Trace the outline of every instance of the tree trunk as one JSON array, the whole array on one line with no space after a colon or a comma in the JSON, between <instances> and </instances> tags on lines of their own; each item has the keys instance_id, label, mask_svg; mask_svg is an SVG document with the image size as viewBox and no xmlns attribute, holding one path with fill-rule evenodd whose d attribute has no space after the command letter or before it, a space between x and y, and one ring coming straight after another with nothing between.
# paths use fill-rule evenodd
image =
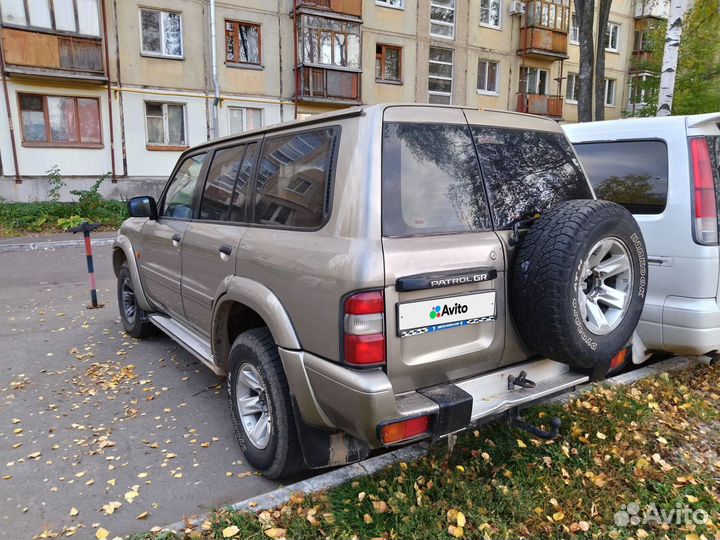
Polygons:
<instances>
[{"instance_id":1,"label":"tree trunk","mask_svg":"<svg viewBox=\"0 0 720 540\"><path fill-rule=\"evenodd\" d=\"M672 106L682 30L682 22L685 14L689 7L690 0L670 0L670 4L665 44L663 55L658 102L657 116L668 116L672 114Z\"/></svg>"},{"instance_id":2,"label":"tree trunk","mask_svg":"<svg viewBox=\"0 0 720 540\"><path fill-rule=\"evenodd\" d=\"M600 0L599 12L596 59L595 62L595 120L604 120L605 96L605 51L607 44L607 40L606 29L608 25L609 16L611 5L611 0Z\"/></svg>"},{"instance_id":3,"label":"tree trunk","mask_svg":"<svg viewBox=\"0 0 720 540\"><path fill-rule=\"evenodd\" d=\"M576 14L578 26L580 54L578 101L578 121L583 122L592 121L593 71L594 60L593 41L593 33L595 0L575 0Z\"/></svg>"}]
</instances>

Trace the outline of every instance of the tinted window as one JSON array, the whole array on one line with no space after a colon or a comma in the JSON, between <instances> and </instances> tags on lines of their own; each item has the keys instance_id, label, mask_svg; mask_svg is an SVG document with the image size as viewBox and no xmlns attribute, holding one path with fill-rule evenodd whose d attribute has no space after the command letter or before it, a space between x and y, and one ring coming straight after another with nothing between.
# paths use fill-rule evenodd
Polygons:
<instances>
[{"instance_id":1,"label":"tinted window","mask_svg":"<svg viewBox=\"0 0 720 540\"><path fill-rule=\"evenodd\" d=\"M192 219L194 192L206 154L199 154L185 159L179 167L168 188L165 195L162 214L164 216L187 219Z\"/></svg>"},{"instance_id":2,"label":"tinted window","mask_svg":"<svg viewBox=\"0 0 720 540\"><path fill-rule=\"evenodd\" d=\"M472 126L483 176L487 189L494 223L497 228L506 228L515 220L524 218L547 209L556 203L572 199L592 199L592 193L578 161L564 135L560 133Z\"/></svg>"},{"instance_id":3,"label":"tinted window","mask_svg":"<svg viewBox=\"0 0 720 540\"><path fill-rule=\"evenodd\" d=\"M666 144L659 141L623 141L625 142L587 143L574 145L598 198L612 201L623 205L634 214L661 214L666 206L668 182L668 161Z\"/></svg>"},{"instance_id":4,"label":"tinted window","mask_svg":"<svg viewBox=\"0 0 720 540\"><path fill-rule=\"evenodd\" d=\"M460 125L400 123L386 123L383 128L382 195L383 234L390 236L448 233L485 230L491 228L480 172L468 126Z\"/></svg>"},{"instance_id":5,"label":"tinted window","mask_svg":"<svg viewBox=\"0 0 720 540\"><path fill-rule=\"evenodd\" d=\"M231 219L235 221L243 221L245 217L244 213L247 187L253 164L256 151L256 143L248 145L240 145L235 147L222 149L215 152L207 175L200 212L200 219L215 220L228 219L226 214L232 198L234 204Z\"/></svg>"},{"instance_id":6,"label":"tinted window","mask_svg":"<svg viewBox=\"0 0 720 540\"><path fill-rule=\"evenodd\" d=\"M326 212L335 134L333 129L322 129L314 131L267 139L264 143L256 183L255 222L297 228L315 228L322 224Z\"/></svg>"}]
</instances>

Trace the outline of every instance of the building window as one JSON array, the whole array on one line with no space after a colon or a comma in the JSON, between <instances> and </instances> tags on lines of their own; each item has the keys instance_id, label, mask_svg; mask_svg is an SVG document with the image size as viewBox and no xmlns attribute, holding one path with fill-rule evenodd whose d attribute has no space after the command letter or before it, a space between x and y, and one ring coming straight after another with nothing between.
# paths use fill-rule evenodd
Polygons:
<instances>
[{"instance_id":1,"label":"building window","mask_svg":"<svg viewBox=\"0 0 720 540\"><path fill-rule=\"evenodd\" d=\"M402 74L402 49L399 47L380 44L376 44L376 61L375 76L377 81L394 82L400 82Z\"/></svg>"},{"instance_id":2,"label":"building window","mask_svg":"<svg viewBox=\"0 0 720 540\"><path fill-rule=\"evenodd\" d=\"M185 108L184 104L173 103L145 102L147 144L150 146L158 146L181 147L187 146L187 142L185 128Z\"/></svg>"},{"instance_id":3,"label":"building window","mask_svg":"<svg viewBox=\"0 0 720 540\"><path fill-rule=\"evenodd\" d=\"M574 44L579 44L579 29L577 21L577 17L575 13L571 14L570 28L569 37L569 41Z\"/></svg>"},{"instance_id":4,"label":"building window","mask_svg":"<svg viewBox=\"0 0 720 540\"><path fill-rule=\"evenodd\" d=\"M547 70L530 67L523 67L521 73L525 84L521 84L521 90L524 86L525 93L547 95L547 86L549 74Z\"/></svg>"},{"instance_id":5,"label":"building window","mask_svg":"<svg viewBox=\"0 0 720 540\"><path fill-rule=\"evenodd\" d=\"M650 50L649 37L650 39L650 32L646 30L647 31L635 31L634 40L634 52L641 52Z\"/></svg>"},{"instance_id":6,"label":"building window","mask_svg":"<svg viewBox=\"0 0 720 540\"><path fill-rule=\"evenodd\" d=\"M567 0L531 0L526 3L526 14L525 16L526 26L543 27L554 30L559 30L564 32L568 31L570 15L570 2Z\"/></svg>"},{"instance_id":7,"label":"building window","mask_svg":"<svg viewBox=\"0 0 720 540\"><path fill-rule=\"evenodd\" d=\"M233 134L242 133L242 132L261 128L263 124L262 119L262 109L241 107L228 107L228 116L229 134Z\"/></svg>"},{"instance_id":8,"label":"building window","mask_svg":"<svg viewBox=\"0 0 720 540\"><path fill-rule=\"evenodd\" d=\"M578 98L579 90L579 78L578 74L572 73L568 73L566 91L566 101L576 103Z\"/></svg>"},{"instance_id":9,"label":"building window","mask_svg":"<svg viewBox=\"0 0 720 540\"><path fill-rule=\"evenodd\" d=\"M404 9L404 0L376 0L376 5L384 7L390 7L398 9Z\"/></svg>"},{"instance_id":10,"label":"building window","mask_svg":"<svg viewBox=\"0 0 720 540\"><path fill-rule=\"evenodd\" d=\"M455 0L431 0L431 11L430 16L431 24L431 28L430 32L432 36L450 39L454 39L455 25Z\"/></svg>"},{"instance_id":11,"label":"building window","mask_svg":"<svg viewBox=\"0 0 720 540\"><path fill-rule=\"evenodd\" d=\"M99 100L95 98L55 96L36 94L18 94L19 99L23 144L30 146L71 146L102 147Z\"/></svg>"},{"instance_id":12,"label":"building window","mask_svg":"<svg viewBox=\"0 0 720 540\"><path fill-rule=\"evenodd\" d=\"M141 9L140 13L141 23L141 50L143 54L161 56L173 58L183 58L182 19L180 13Z\"/></svg>"},{"instance_id":13,"label":"building window","mask_svg":"<svg viewBox=\"0 0 720 540\"><path fill-rule=\"evenodd\" d=\"M332 65L360 69L360 27L358 23L327 19L320 17L303 15L301 19L302 28L300 32L302 36L302 58L304 64Z\"/></svg>"},{"instance_id":14,"label":"building window","mask_svg":"<svg viewBox=\"0 0 720 540\"><path fill-rule=\"evenodd\" d=\"M261 65L261 30L260 25L250 23L231 21L225 21L226 47L226 62L231 63Z\"/></svg>"},{"instance_id":15,"label":"building window","mask_svg":"<svg viewBox=\"0 0 720 540\"><path fill-rule=\"evenodd\" d=\"M615 97L616 81L613 79L605 79L605 106L613 107L615 104Z\"/></svg>"},{"instance_id":16,"label":"building window","mask_svg":"<svg viewBox=\"0 0 720 540\"><path fill-rule=\"evenodd\" d=\"M429 76L428 81L429 103L450 104L452 100L453 62L454 50L431 47L429 57Z\"/></svg>"},{"instance_id":17,"label":"building window","mask_svg":"<svg viewBox=\"0 0 720 540\"><path fill-rule=\"evenodd\" d=\"M480 0L480 24L496 28L500 28L501 24L501 0Z\"/></svg>"},{"instance_id":18,"label":"building window","mask_svg":"<svg viewBox=\"0 0 720 540\"><path fill-rule=\"evenodd\" d=\"M92 36L100 36L99 12L97 0L54 0L50 2L46 0L34 0L26 2L22 0L0 0L0 7L2 14L2 22L11 25L40 28L65 32L69 32Z\"/></svg>"},{"instance_id":19,"label":"building window","mask_svg":"<svg viewBox=\"0 0 720 540\"><path fill-rule=\"evenodd\" d=\"M608 23L606 31L606 51L615 52L619 52L619 37L620 25L613 23Z\"/></svg>"},{"instance_id":20,"label":"building window","mask_svg":"<svg viewBox=\"0 0 720 540\"><path fill-rule=\"evenodd\" d=\"M478 66L477 87L478 93L481 93L497 95L499 87L499 62L484 60L480 59L478 62Z\"/></svg>"}]
</instances>

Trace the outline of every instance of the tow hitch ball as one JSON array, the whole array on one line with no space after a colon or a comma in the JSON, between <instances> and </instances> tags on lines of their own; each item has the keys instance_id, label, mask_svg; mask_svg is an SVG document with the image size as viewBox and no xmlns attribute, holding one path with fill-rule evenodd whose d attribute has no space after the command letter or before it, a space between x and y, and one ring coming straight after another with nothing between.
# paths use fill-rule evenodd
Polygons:
<instances>
[{"instance_id":1,"label":"tow hitch ball","mask_svg":"<svg viewBox=\"0 0 720 540\"><path fill-rule=\"evenodd\" d=\"M540 439L548 440L552 440L558 437L561 424L560 418L554 417L550 419L551 428L550 431L546 431L539 428L522 420L517 408L514 408L508 411L508 418L509 424L513 427L521 429Z\"/></svg>"}]
</instances>

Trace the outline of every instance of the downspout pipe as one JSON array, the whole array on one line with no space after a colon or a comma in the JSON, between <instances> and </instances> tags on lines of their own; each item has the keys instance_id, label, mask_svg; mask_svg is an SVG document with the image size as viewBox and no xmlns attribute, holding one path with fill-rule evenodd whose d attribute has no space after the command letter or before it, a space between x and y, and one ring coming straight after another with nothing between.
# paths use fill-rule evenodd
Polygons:
<instances>
[{"instance_id":1,"label":"downspout pipe","mask_svg":"<svg viewBox=\"0 0 720 540\"><path fill-rule=\"evenodd\" d=\"M107 81L108 119L108 124L110 135L110 149L112 182L117 183L117 177L115 151L115 138L113 114L113 103L111 85L111 71L110 67L107 18L105 1L101 3L101 11L103 30L103 37L104 59L105 69L108 80Z\"/></svg>"},{"instance_id":2,"label":"downspout pipe","mask_svg":"<svg viewBox=\"0 0 720 540\"><path fill-rule=\"evenodd\" d=\"M216 11L215 0L210 0L210 38L211 68L212 80L214 91L214 96L212 114L212 133L214 138L219 137L218 112L220 101L220 91L217 73L217 58L216 35Z\"/></svg>"}]
</instances>

